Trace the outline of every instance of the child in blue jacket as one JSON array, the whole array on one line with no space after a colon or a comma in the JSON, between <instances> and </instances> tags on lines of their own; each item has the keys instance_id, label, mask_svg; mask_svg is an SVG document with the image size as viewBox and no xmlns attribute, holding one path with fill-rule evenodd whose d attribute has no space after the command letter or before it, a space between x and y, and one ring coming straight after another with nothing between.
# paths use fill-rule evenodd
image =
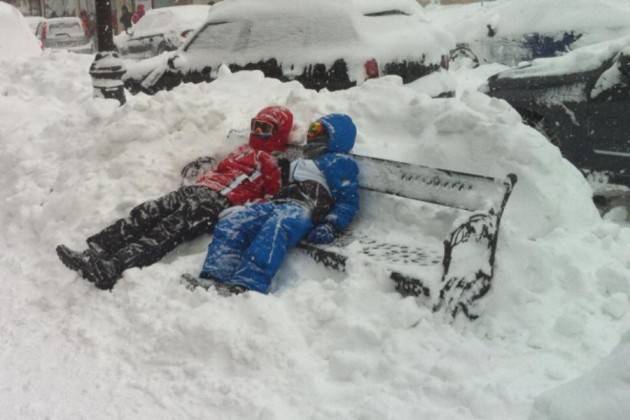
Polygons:
<instances>
[{"instance_id":1,"label":"child in blue jacket","mask_svg":"<svg viewBox=\"0 0 630 420\"><path fill-rule=\"evenodd\" d=\"M356 135L356 128L351 118L344 114L331 114L321 118L310 125L304 150L304 157L291 162L287 182L274 200L245 207L224 217L217 224L200 277L209 280L208 285L215 285L220 290L239 293L249 289L267 294L272 279L278 270L288 251L307 235L311 243L331 243L338 233L348 227L359 208L358 183L358 167L352 157L347 154L353 147Z\"/></svg>"}]
</instances>

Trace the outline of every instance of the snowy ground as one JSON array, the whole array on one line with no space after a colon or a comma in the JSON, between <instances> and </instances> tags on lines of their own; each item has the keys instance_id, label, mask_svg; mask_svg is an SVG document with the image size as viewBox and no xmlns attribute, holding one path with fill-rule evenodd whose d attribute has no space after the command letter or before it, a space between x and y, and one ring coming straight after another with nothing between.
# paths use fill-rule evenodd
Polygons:
<instances>
[{"instance_id":1,"label":"snowy ground","mask_svg":"<svg viewBox=\"0 0 630 420\"><path fill-rule=\"evenodd\" d=\"M539 133L521 124L519 117L507 104L466 89L481 83L489 67L447 75L460 84L457 98L435 100L425 93L422 81L404 87L396 77L373 80L360 87L337 93L307 91L296 83L281 83L256 72L225 74L215 83L185 86L152 97L137 95L121 108L110 102L93 100L87 71L92 57L57 52L0 66L0 184L3 200L0 215L0 419L208 418L217 419L531 419L535 420L620 419L628 411L630 334L628 307L630 292L630 226L601 220L589 199L589 187L579 174ZM520 180L504 217L498 250L496 278L482 319L472 323L461 320L450 326L412 298L401 298L378 267L351 267L347 275L329 272L295 251L278 275L273 295L251 294L227 298L201 291L189 292L178 283L179 273L199 268L209 236L187 245L150 268L129 270L111 293L99 291L58 263L53 247L60 242L79 248L86 237L125 214L133 205L177 188L182 165L198 156L226 152L225 135L231 129L244 129L258 109L273 102L293 109L298 124L294 138L301 138L309 121L327 112L348 112L360 128L356 152L497 176L515 171ZM414 214L404 205L388 213L374 203L364 202L364 217L377 224L418 231L418 244L430 240L440 212Z\"/></svg>"}]
</instances>

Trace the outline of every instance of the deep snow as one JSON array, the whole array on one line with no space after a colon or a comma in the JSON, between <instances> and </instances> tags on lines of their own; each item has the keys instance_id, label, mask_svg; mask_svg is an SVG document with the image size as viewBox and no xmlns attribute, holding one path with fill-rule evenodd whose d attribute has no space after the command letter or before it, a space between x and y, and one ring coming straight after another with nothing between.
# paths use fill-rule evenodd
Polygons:
<instances>
[{"instance_id":1,"label":"deep snow","mask_svg":"<svg viewBox=\"0 0 630 420\"><path fill-rule=\"evenodd\" d=\"M4 2L0 2L0 40L0 60L11 59L22 56L33 56L41 54L41 49L38 41L33 34L26 20L14 6Z\"/></svg>"},{"instance_id":2,"label":"deep snow","mask_svg":"<svg viewBox=\"0 0 630 420\"><path fill-rule=\"evenodd\" d=\"M367 419L528 419L536 402L532 419L563 420L590 399L590 386L603 378L611 392L601 395L597 419L610 419L628 403L615 398L629 392L628 339L618 343L628 329L630 284L630 227L600 220L589 198L589 187L578 172L540 134L522 124L518 115L504 102L462 88L475 85L486 68L449 75L462 83L456 99L431 99L421 81L404 87L395 76L372 81L344 92L307 91L298 84L265 79L260 72L223 73L212 84L186 85L157 95L128 97L127 106L90 98L89 57L54 51L0 66L0 187L4 201L0 210L0 360L0 418L66 418ZM296 116L295 141L303 137L308 121L330 112L349 112L360 129L356 152L496 176L515 171L520 180L503 219L497 257L496 278L482 318L472 324L461 319L451 326L412 298L401 298L379 267L352 265L346 275L328 271L294 251L276 278L275 292L270 295L249 294L226 298L202 291L189 292L178 283L180 273L200 268L209 236L185 245L151 268L129 270L111 293L99 291L58 263L53 247L62 242L79 249L87 236L124 214L135 204L177 188L181 166L198 156L224 152L233 146L223 140L230 129L245 129L258 109L272 103L288 106ZM362 215L376 225L418 232L419 244L429 240L444 211L424 205L420 214L402 203L392 210L366 201Z\"/></svg>"}]
</instances>

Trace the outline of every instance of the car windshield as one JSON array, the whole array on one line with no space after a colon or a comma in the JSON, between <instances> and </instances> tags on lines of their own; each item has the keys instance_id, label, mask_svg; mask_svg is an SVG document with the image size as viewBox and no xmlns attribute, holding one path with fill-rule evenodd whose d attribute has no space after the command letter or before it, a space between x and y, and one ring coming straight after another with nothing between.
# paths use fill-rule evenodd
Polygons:
<instances>
[{"instance_id":1,"label":"car windshield","mask_svg":"<svg viewBox=\"0 0 630 420\"><path fill-rule=\"evenodd\" d=\"M280 58L290 56L298 53L305 47L315 47L320 50L333 50L356 41L358 37L348 17L344 16L329 16L321 20L309 19L279 15L253 21L248 20L217 22L208 23L184 50L192 53L196 52L213 53L213 57L218 59L229 52L237 51L249 59Z\"/></svg>"},{"instance_id":2,"label":"car windshield","mask_svg":"<svg viewBox=\"0 0 630 420\"><path fill-rule=\"evenodd\" d=\"M160 12L158 11L153 13L148 13L134 26L133 33L136 36L142 36L143 34L154 33L169 25L173 19L173 14L168 12Z\"/></svg>"},{"instance_id":3,"label":"car windshield","mask_svg":"<svg viewBox=\"0 0 630 420\"><path fill-rule=\"evenodd\" d=\"M357 35L348 17L339 15L331 15L321 19L309 19L304 17L296 18L272 17L255 21L247 45L247 49L264 49L268 44L283 48L298 48L316 45L324 47L337 45L341 43L347 43L357 39Z\"/></svg>"},{"instance_id":4,"label":"car windshield","mask_svg":"<svg viewBox=\"0 0 630 420\"><path fill-rule=\"evenodd\" d=\"M48 37L61 37L65 36L70 37L80 37L84 36L84 31L79 22L66 21L64 22L59 22L49 23L48 30Z\"/></svg>"},{"instance_id":5,"label":"car windshield","mask_svg":"<svg viewBox=\"0 0 630 420\"><path fill-rule=\"evenodd\" d=\"M205 52L212 51L232 51L235 47L241 33L247 26L246 22L243 21L239 22L216 22L208 23L197 35L185 49L191 53L203 51Z\"/></svg>"}]
</instances>

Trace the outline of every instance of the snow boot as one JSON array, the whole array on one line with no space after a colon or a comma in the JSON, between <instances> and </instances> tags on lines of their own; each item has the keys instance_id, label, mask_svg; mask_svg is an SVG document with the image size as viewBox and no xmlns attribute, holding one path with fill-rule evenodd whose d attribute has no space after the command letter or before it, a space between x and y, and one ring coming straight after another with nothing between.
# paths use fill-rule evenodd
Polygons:
<instances>
[{"instance_id":1,"label":"snow boot","mask_svg":"<svg viewBox=\"0 0 630 420\"><path fill-rule=\"evenodd\" d=\"M200 278L187 273L181 276L181 283L185 285L185 287L191 291L198 287L201 287L207 290L214 288L220 296L228 297L228 296L241 294L249 290L245 286L239 285L233 285L224 283L211 278Z\"/></svg>"},{"instance_id":2,"label":"snow boot","mask_svg":"<svg viewBox=\"0 0 630 420\"><path fill-rule=\"evenodd\" d=\"M57 254L63 264L67 267L80 273L80 275L90 282L94 283L97 288L104 290L112 289L115 284L122 274L122 270L115 260L107 260L92 249L88 249L82 252L74 251L64 245L59 245L56 249Z\"/></svg>"},{"instance_id":3,"label":"snow boot","mask_svg":"<svg viewBox=\"0 0 630 420\"><path fill-rule=\"evenodd\" d=\"M59 258L64 265L68 268L74 271L80 271L83 266L88 263L91 256L91 250L87 250L82 252L78 252L73 250L64 245L58 245L56 248L56 252Z\"/></svg>"}]
</instances>

